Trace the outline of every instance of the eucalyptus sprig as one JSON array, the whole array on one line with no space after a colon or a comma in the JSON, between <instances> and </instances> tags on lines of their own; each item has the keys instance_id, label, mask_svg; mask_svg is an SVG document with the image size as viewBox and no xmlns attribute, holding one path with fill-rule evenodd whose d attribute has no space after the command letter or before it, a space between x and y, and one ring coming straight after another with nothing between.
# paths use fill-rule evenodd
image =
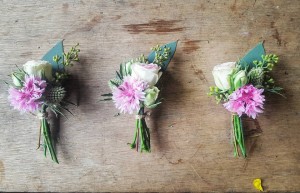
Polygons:
<instances>
[{"instance_id":1,"label":"eucalyptus sprig","mask_svg":"<svg viewBox=\"0 0 300 193\"><path fill-rule=\"evenodd\" d=\"M168 60L171 53L171 48L166 46L162 47L159 45L157 45L154 47L150 49L155 52L155 57L153 61L153 63L160 65L164 64L162 63ZM160 52L163 51L162 53Z\"/></svg>"},{"instance_id":2,"label":"eucalyptus sprig","mask_svg":"<svg viewBox=\"0 0 300 193\"><path fill-rule=\"evenodd\" d=\"M79 62L79 55L80 49L77 47L79 47L79 43L78 42L75 46L71 47L70 51L66 53L63 53L63 57L58 55L53 56L53 60L57 65L59 67L63 66L57 70L54 75L55 81L55 83L60 84L69 77L69 74L65 71L65 67L72 66L74 65L74 62Z\"/></svg>"},{"instance_id":3,"label":"eucalyptus sprig","mask_svg":"<svg viewBox=\"0 0 300 193\"><path fill-rule=\"evenodd\" d=\"M229 94L228 91L224 91L215 86L211 86L209 89L209 91L208 95L213 96L215 96L215 101L216 99L218 105L220 102L224 102L228 101Z\"/></svg>"}]
</instances>

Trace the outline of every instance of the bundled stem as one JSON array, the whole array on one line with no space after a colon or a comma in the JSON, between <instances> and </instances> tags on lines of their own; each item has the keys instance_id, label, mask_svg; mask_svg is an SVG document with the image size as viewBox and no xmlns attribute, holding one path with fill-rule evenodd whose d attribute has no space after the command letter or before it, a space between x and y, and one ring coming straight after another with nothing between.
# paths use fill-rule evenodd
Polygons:
<instances>
[{"instance_id":1,"label":"bundled stem","mask_svg":"<svg viewBox=\"0 0 300 193\"><path fill-rule=\"evenodd\" d=\"M51 158L54 162L59 163L57 159L56 154L53 143L51 136L50 126L45 116L41 120L41 128L44 140L44 154L46 158L47 150L50 152ZM47 105L43 105L42 108L42 112L40 113L46 114Z\"/></svg>"},{"instance_id":2,"label":"bundled stem","mask_svg":"<svg viewBox=\"0 0 300 193\"><path fill-rule=\"evenodd\" d=\"M238 115L234 114L232 116L232 122L234 138L234 156L239 156L239 152L241 152L243 157L246 157L246 150L245 146L243 130L241 118Z\"/></svg>"},{"instance_id":3,"label":"bundled stem","mask_svg":"<svg viewBox=\"0 0 300 193\"><path fill-rule=\"evenodd\" d=\"M134 138L132 145L131 143L130 145L132 149L136 148L137 151L143 152L143 151L147 152L151 152L150 139L150 132L148 127L147 126L145 119L144 107L141 107L138 113L136 121L136 126Z\"/></svg>"}]
</instances>

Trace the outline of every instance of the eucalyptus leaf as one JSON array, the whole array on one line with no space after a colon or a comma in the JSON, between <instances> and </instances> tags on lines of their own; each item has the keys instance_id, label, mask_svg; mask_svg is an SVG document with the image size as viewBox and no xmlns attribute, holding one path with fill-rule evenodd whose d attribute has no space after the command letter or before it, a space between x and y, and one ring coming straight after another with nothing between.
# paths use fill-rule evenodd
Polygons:
<instances>
[{"instance_id":1,"label":"eucalyptus leaf","mask_svg":"<svg viewBox=\"0 0 300 193\"><path fill-rule=\"evenodd\" d=\"M262 61L262 55L265 55L265 50L263 44L263 42L260 42L252 49L241 59L240 60L240 65L245 68L248 66L251 68L254 66L253 61Z\"/></svg>"},{"instance_id":2,"label":"eucalyptus leaf","mask_svg":"<svg viewBox=\"0 0 300 193\"><path fill-rule=\"evenodd\" d=\"M170 52L169 59L163 62L162 69L162 71L166 71L167 67L174 55L176 50L177 44L178 41L173 41L175 42L172 42L162 46L161 45L162 50L165 46L170 48ZM152 63L154 61L155 57L155 51L153 51L148 55L148 59L149 63ZM163 53L163 51L159 52L162 53Z\"/></svg>"},{"instance_id":3,"label":"eucalyptus leaf","mask_svg":"<svg viewBox=\"0 0 300 193\"><path fill-rule=\"evenodd\" d=\"M65 67L61 64L58 65L54 60L53 62L53 57L57 55L62 58L63 61L64 59L64 54L63 56L64 51L63 40L62 40L58 42L57 42L55 46L46 53L42 58L42 60L48 61L52 66L54 71L57 71L58 69L62 69Z\"/></svg>"}]
</instances>

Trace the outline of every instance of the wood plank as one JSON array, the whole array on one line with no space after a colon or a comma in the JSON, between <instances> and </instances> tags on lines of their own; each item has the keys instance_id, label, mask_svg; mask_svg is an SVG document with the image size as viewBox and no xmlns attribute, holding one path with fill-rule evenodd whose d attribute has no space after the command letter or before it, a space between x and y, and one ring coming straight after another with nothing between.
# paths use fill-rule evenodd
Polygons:
<instances>
[{"instance_id":1,"label":"wood plank","mask_svg":"<svg viewBox=\"0 0 300 193\"><path fill-rule=\"evenodd\" d=\"M300 191L299 117L300 109L299 91L300 61L299 53L300 23L300 3L296 0L249 1L243 0L220 1L216 0L202 1L158 1L125 1L121 0L107 1L85 1L71 0L35 1L0 0L0 64L0 79L10 81L7 75L15 69L15 64L20 65L31 59L38 59L60 39L64 39L67 48L79 41L81 49L81 63L72 70L75 75L74 94L78 93L79 108L70 108L75 115L68 120L60 118L60 131L56 131L59 165L53 164L50 159L45 159L41 153L35 150L38 137L38 121L28 115L21 115L10 107L7 101L7 85L0 84L1 91L0 98L0 191L161 191L200 192L221 191L254 192L251 181L255 178L262 178L265 191ZM220 105L216 105L214 99L206 95L209 86L214 84L211 72L214 65L229 61L235 61L258 42L264 40L267 52L277 53L281 60L274 73L277 83L285 89L287 99L276 96L268 96L264 114L258 117L263 133L254 144L252 140L247 147L252 150L249 159L233 159L233 148L230 142L230 114ZM117 112L112 103L96 103L102 93L108 92L107 81L112 77L120 62L143 53L147 54L152 46L179 39L177 51L165 77L163 95L165 100L161 106L153 111L149 122L152 138L152 154L139 154L129 149L126 144L132 140L134 129L134 117L127 115L113 117Z\"/></svg>"}]
</instances>

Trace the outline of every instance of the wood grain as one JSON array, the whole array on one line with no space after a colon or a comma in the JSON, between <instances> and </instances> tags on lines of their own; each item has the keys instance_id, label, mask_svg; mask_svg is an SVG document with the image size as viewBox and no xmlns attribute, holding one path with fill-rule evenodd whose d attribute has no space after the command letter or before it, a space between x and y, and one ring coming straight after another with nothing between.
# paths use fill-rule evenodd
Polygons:
<instances>
[{"instance_id":1,"label":"wood grain","mask_svg":"<svg viewBox=\"0 0 300 193\"><path fill-rule=\"evenodd\" d=\"M75 77L72 86L74 90L74 99L79 101L79 108L70 108L76 117L69 116L69 120L60 118L60 127L53 131L57 140L56 148L60 165L53 164L50 159L45 159L41 152L35 150L38 137L38 121L28 115L21 115L10 107L7 101L7 85L0 84L1 91L0 98L0 191L130 191L141 192L145 191L182 192L254 192L251 181L255 178L262 178L265 191L300 191L299 142L300 133L299 126L300 101L299 96L300 57L299 53L300 23L300 2L296 0L249 1L245 0L174 1L125 1L121 0L107 1L81 1L75 0L35 1L0 0L0 64L0 79L10 81L7 75L15 69L15 64L20 65L31 59L38 59L60 39L64 39L67 48L79 41L81 48L81 63L72 70ZM264 134L254 140L247 141L250 156L246 160L233 158L233 148L230 142L230 114L220 105L216 105L214 99L206 95L208 87L214 84L211 72L214 65L229 61L235 61L259 41L265 41L266 51L279 54L281 61L275 69L274 75L279 85L285 88L287 99L276 96L268 96L264 114L259 117L259 122ZM127 115L113 117L117 112L112 103L96 103L101 94L108 92L107 81L112 77L120 62L143 53L147 54L153 45L165 43L179 39L177 51L165 77L163 95L166 100L161 106L153 111L149 123L152 139L152 154L139 154L129 149L126 144L132 140L134 129L134 117Z\"/></svg>"}]
</instances>

